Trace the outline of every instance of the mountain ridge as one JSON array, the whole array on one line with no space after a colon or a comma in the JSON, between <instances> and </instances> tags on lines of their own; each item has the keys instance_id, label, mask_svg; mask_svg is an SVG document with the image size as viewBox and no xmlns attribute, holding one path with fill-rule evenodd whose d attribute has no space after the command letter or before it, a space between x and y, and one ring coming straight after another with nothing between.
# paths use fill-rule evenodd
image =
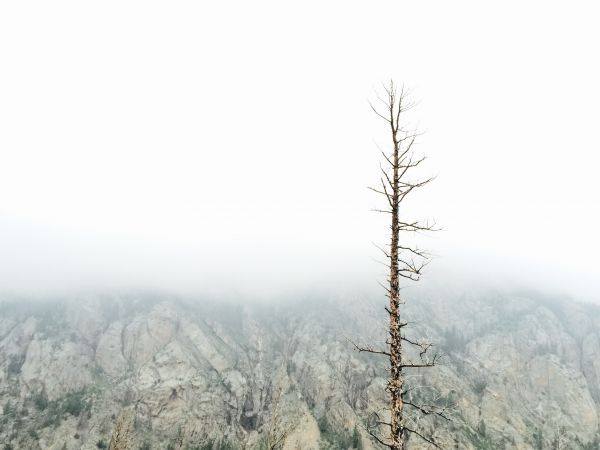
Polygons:
<instances>
[{"instance_id":1,"label":"mountain ridge","mask_svg":"<svg viewBox=\"0 0 600 450\"><path fill-rule=\"evenodd\" d=\"M44 302L0 302L0 404L3 410L0 441L13 448L90 449L106 447L122 417L132 417L132 448L262 448L271 428L289 428L281 447L288 449L348 448L359 443L364 450L377 447L364 428L374 410L384 406L385 360L354 352L351 341L358 340L375 344L383 341L383 301L369 299L362 301L313 295L269 304L203 301L148 293L126 296L90 296ZM441 366L408 374L408 382L421 397L443 402L453 409L453 421L431 420L419 423L425 431L436 431L447 448L484 449L546 449L560 441L564 448L597 448L600 412L600 307L558 299L540 298L536 293L477 290L465 293L415 292L405 307L415 337L429 337L446 354ZM413 438L409 448L429 448Z\"/></svg>"}]
</instances>

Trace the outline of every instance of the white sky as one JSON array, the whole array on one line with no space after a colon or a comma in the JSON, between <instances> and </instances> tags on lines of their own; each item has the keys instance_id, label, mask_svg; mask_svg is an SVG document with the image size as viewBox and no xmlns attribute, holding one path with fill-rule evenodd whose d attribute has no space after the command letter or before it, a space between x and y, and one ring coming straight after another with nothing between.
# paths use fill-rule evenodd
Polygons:
<instances>
[{"instance_id":1,"label":"white sky","mask_svg":"<svg viewBox=\"0 0 600 450\"><path fill-rule=\"evenodd\" d=\"M437 267L492 278L499 274L595 299L600 291L598 193L600 76L598 10L594 2L510 1L496 3L468 1L389 2L201 2L197 1L7 2L0 3L0 289L28 290L90 286L147 285L190 289L231 284L234 277L242 290L249 286L308 284L334 276L342 281L378 272L371 241L382 242L386 224L368 209L377 206L376 196L364 188L377 181L378 153L375 143L387 144L386 130L367 106L380 82L392 78L410 88L419 105L411 113L412 122L425 132L418 149L431 157L423 174L438 173L436 183L409 205L414 214L434 217L445 230L425 243L439 255Z\"/></svg>"}]
</instances>

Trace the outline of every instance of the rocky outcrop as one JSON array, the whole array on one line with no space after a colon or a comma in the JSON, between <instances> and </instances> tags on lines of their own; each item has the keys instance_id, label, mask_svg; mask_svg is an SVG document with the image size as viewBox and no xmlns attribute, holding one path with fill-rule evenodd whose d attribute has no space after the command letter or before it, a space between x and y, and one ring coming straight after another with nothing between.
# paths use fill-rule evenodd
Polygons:
<instances>
[{"instance_id":1,"label":"rocky outcrop","mask_svg":"<svg viewBox=\"0 0 600 450\"><path fill-rule=\"evenodd\" d=\"M44 304L0 303L0 404L3 412L0 439L16 448L94 449L115 446L115 431L137 449L230 447L259 448L271 429L287 429L283 449L347 448L360 442L363 449L376 448L363 427L373 410L384 405L385 362L353 351L347 337L375 342L384 340L377 308L367 303L323 300L281 302L276 305L241 305L154 298L88 298ZM423 293L411 300L407 314L414 325L412 333L430 337L445 353L443 365L425 372L410 373L408 379L416 394L452 406L453 422L423 421L420 426L436 432L451 448L478 449L504 448L527 449L550 448L557 435L572 448L593 448L600 424L600 311L592 306L520 295L484 291L447 298ZM428 448L413 438L409 443L411 449Z\"/></svg>"}]
</instances>

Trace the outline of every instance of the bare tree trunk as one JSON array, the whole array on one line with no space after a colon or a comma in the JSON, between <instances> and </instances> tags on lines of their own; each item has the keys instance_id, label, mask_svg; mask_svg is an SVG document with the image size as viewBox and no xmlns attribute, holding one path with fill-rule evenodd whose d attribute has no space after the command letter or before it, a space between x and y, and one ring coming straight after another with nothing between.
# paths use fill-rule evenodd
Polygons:
<instances>
[{"instance_id":1,"label":"bare tree trunk","mask_svg":"<svg viewBox=\"0 0 600 450\"><path fill-rule=\"evenodd\" d=\"M391 398L390 404L391 414L390 422L391 434L391 450L404 450L404 435L402 427L403 411L403 403L402 396L403 384L402 361L402 345L400 323L400 293L398 265L399 225L399 198L400 194L399 179L399 163L400 147L397 138L397 123L394 124L393 104L390 104L390 123L393 141L393 179L391 208L392 212L391 227L389 292L389 345L390 377L387 384L387 388Z\"/></svg>"}]
</instances>

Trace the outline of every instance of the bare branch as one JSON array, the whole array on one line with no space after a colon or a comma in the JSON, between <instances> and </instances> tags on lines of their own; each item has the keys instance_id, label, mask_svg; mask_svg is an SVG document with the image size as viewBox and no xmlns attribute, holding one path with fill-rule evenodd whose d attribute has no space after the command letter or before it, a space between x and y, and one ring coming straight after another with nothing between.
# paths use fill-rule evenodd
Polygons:
<instances>
[{"instance_id":1,"label":"bare branch","mask_svg":"<svg viewBox=\"0 0 600 450\"><path fill-rule=\"evenodd\" d=\"M408 432L416 435L425 441L437 448L443 450L441 446L435 442L434 438L429 438L417 431L409 428L408 427L404 427L404 429Z\"/></svg>"},{"instance_id":2,"label":"bare branch","mask_svg":"<svg viewBox=\"0 0 600 450\"><path fill-rule=\"evenodd\" d=\"M389 288L383 285L381 282L377 281L377 282L389 295ZM387 311L387 308L386 309Z\"/></svg>"},{"instance_id":3,"label":"bare branch","mask_svg":"<svg viewBox=\"0 0 600 450\"><path fill-rule=\"evenodd\" d=\"M362 347L351 341L350 341L354 347L359 353L364 352L375 354L379 354L384 355L389 357L391 353L384 351L380 350L376 350L369 346Z\"/></svg>"},{"instance_id":4,"label":"bare branch","mask_svg":"<svg viewBox=\"0 0 600 450\"><path fill-rule=\"evenodd\" d=\"M422 342L414 341L402 335L401 338L403 341L408 343L421 349L420 356L421 357L423 357L428 350L433 347L433 344L429 342L423 341Z\"/></svg>"},{"instance_id":5,"label":"bare branch","mask_svg":"<svg viewBox=\"0 0 600 450\"><path fill-rule=\"evenodd\" d=\"M410 252L415 255L422 258L426 258L426 259L430 257L430 254L426 251L418 249L420 248L415 248L399 245L398 244L398 249Z\"/></svg>"},{"instance_id":6,"label":"bare branch","mask_svg":"<svg viewBox=\"0 0 600 450\"><path fill-rule=\"evenodd\" d=\"M431 367L435 366L437 362L439 359L439 355L436 353L431 361L427 361L422 363L414 363L410 362L406 364L405 363L401 364L402 368L424 368Z\"/></svg>"},{"instance_id":7,"label":"bare branch","mask_svg":"<svg viewBox=\"0 0 600 450\"><path fill-rule=\"evenodd\" d=\"M389 175L383 168L380 163L380 169L384 176L385 176L386 180L387 181L390 188L391 189L393 190L394 188L394 184L392 180L390 179Z\"/></svg>"},{"instance_id":8,"label":"bare branch","mask_svg":"<svg viewBox=\"0 0 600 450\"><path fill-rule=\"evenodd\" d=\"M380 246L374 243L371 243L379 250L388 258L390 257L389 253L383 248Z\"/></svg>"},{"instance_id":9,"label":"bare branch","mask_svg":"<svg viewBox=\"0 0 600 450\"><path fill-rule=\"evenodd\" d=\"M393 161L391 160L389 156L387 156L385 152L378 147L380 151L380 152L386 161L392 166L394 165Z\"/></svg>"},{"instance_id":10,"label":"bare branch","mask_svg":"<svg viewBox=\"0 0 600 450\"><path fill-rule=\"evenodd\" d=\"M430 224L428 222L422 223L418 221L410 222L411 223L399 221L398 224L400 230L409 232L428 231L438 231L435 227L436 223Z\"/></svg>"},{"instance_id":11,"label":"bare branch","mask_svg":"<svg viewBox=\"0 0 600 450\"><path fill-rule=\"evenodd\" d=\"M419 405L407 400L403 400L404 404L412 407L416 409L420 412L425 415L436 415L446 420L450 421L451 420L445 413L447 408L441 408L438 410L435 405Z\"/></svg>"},{"instance_id":12,"label":"bare branch","mask_svg":"<svg viewBox=\"0 0 600 450\"><path fill-rule=\"evenodd\" d=\"M377 110L369 101L369 104L374 113L384 120L388 123L390 123L390 120L386 117L377 111Z\"/></svg>"},{"instance_id":13,"label":"bare branch","mask_svg":"<svg viewBox=\"0 0 600 450\"><path fill-rule=\"evenodd\" d=\"M383 441L383 440L372 431L368 428L366 430L369 435L373 438L380 444L389 448L393 449L393 445Z\"/></svg>"}]
</instances>

